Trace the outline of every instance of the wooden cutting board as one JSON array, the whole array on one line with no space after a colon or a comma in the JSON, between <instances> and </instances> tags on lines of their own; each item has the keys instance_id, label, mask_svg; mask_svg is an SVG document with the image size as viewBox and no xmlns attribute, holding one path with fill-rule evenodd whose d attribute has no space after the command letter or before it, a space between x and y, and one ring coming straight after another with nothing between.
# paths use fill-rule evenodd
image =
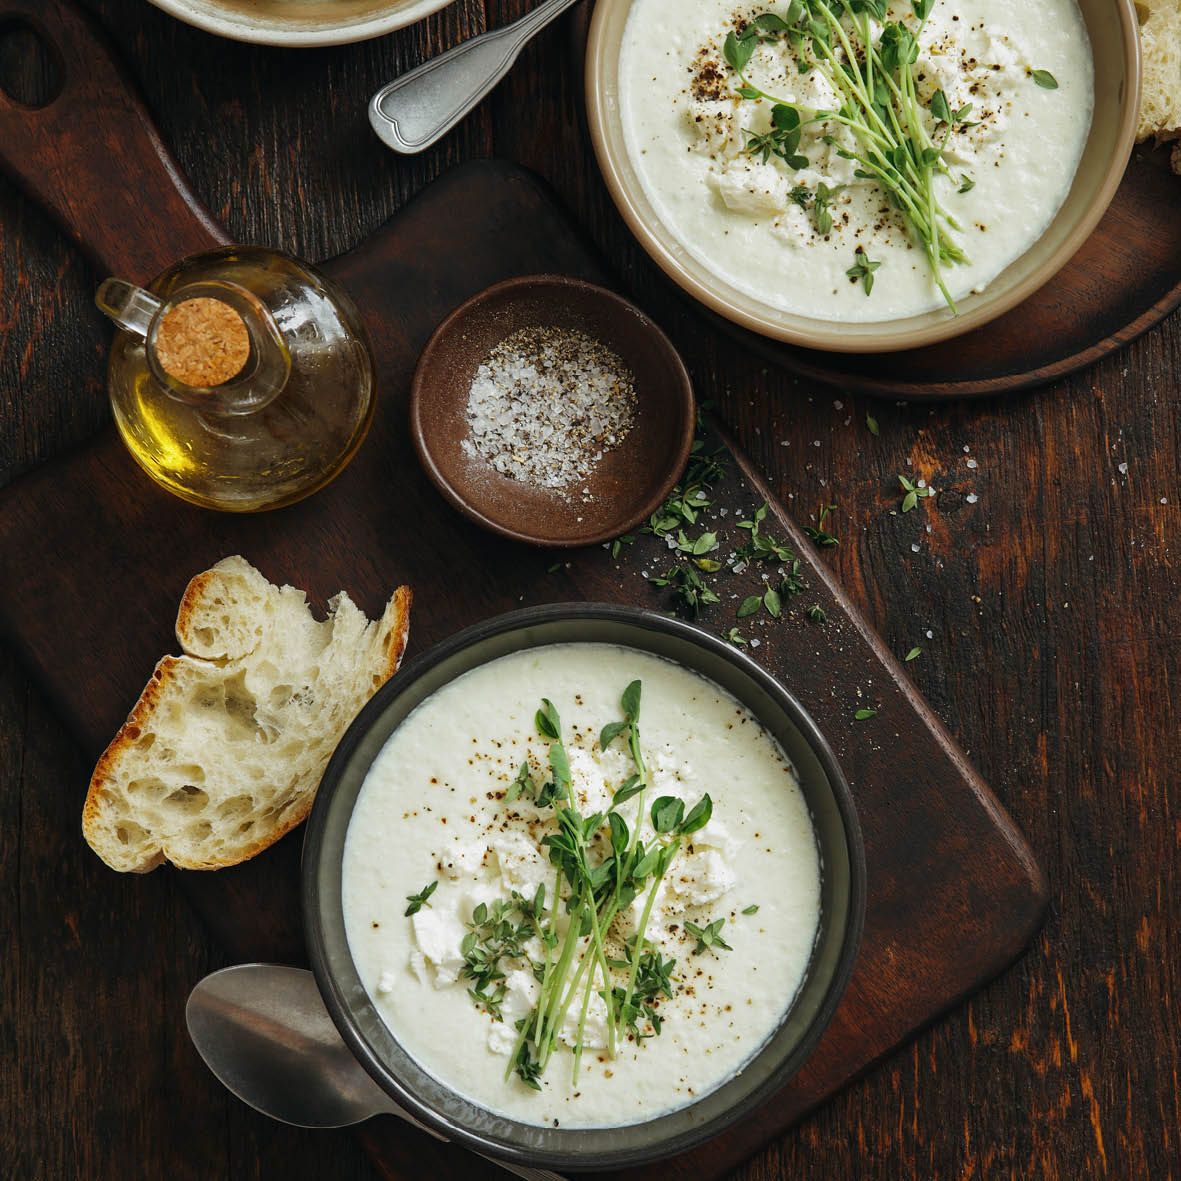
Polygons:
<instances>
[{"instance_id":1,"label":"wooden cutting board","mask_svg":"<svg viewBox=\"0 0 1181 1181\"><path fill-rule=\"evenodd\" d=\"M669 565L663 542L643 535L616 560L602 547L559 556L515 545L481 532L446 506L417 466L405 423L408 382L416 358L436 322L471 293L510 275L547 271L605 280L601 266L538 181L512 164L491 161L465 165L442 177L355 250L323 266L352 293L372 334L379 377L379 407L371 435L349 469L329 488L302 504L258 517L222 516L184 504L156 488L129 459L112 431L23 478L0 495L0 625L93 757L119 726L160 654L176 647L170 628L188 576L230 553L243 553L270 578L307 587L318 606L342 586L372 614L399 581L416 589L411 646L416 651L481 618L529 603L590 599L654 605L662 599L641 574ZM1045 903L1043 878L1021 835L881 642L830 577L815 548L787 517L743 456L731 448L712 519L723 533L765 499L772 503L768 525L799 553L809 587L775 623L743 630L761 640L754 655L795 692L826 732L855 792L865 835L869 897L861 956L846 997L815 1055L787 1089L729 1133L644 1175L695 1180L718 1177L1010 963L1038 928ZM224 236L197 205L102 45L64 0L37 1L35 15L66 63L66 87L55 102L37 112L0 103L0 159L60 216L65 228L112 272L144 281L179 254L222 242ZM303 962L297 895L299 833L247 865L218 873L181 875L190 898L234 958ZM360 1131L384 1176L469 1179L485 1166L390 1119L378 1119ZM724 575L723 600L701 624L723 631L732 626L735 603L757 583ZM156 193L153 202L130 204L112 221L108 197L117 182L125 191ZM828 614L823 626L807 620L804 609L817 604ZM877 717L857 723L853 713L870 702ZM72 785L81 806L85 783Z\"/></svg>"}]
</instances>

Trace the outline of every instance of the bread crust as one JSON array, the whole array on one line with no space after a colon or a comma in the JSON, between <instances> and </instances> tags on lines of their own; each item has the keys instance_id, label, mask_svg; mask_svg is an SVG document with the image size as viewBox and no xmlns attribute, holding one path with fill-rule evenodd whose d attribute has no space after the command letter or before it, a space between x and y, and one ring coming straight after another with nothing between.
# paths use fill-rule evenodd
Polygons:
<instances>
[{"instance_id":1,"label":"bread crust","mask_svg":"<svg viewBox=\"0 0 1181 1181\"><path fill-rule=\"evenodd\" d=\"M176 679L183 660L196 660L213 666L223 662L186 654L183 658L169 655L161 658L127 718L100 757L92 774L82 812L82 829L85 839L109 866L113 860L102 851L116 839L118 820L109 823L103 812L107 806L117 806L110 789L121 760L127 757L145 732L151 729L151 721L171 683ZM194 860L162 846L152 855L135 864L111 866L124 872L148 873L167 860L182 869L213 870L240 863L257 855L304 821L310 813L316 792L313 788L298 799L250 845L236 847L234 855L214 860ZM397 587L377 625L383 632L383 665L375 676L374 691L397 671L408 640L410 611L413 599L409 586ZM216 568L199 573L188 582L177 615L177 636L182 636L216 577Z\"/></svg>"}]
</instances>

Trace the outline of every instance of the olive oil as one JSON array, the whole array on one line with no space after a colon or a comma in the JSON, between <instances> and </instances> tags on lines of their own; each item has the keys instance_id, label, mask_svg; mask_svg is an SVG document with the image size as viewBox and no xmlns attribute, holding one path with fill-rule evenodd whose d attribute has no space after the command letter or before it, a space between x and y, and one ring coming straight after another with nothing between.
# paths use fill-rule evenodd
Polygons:
<instances>
[{"instance_id":1,"label":"olive oil","mask_svg":"<svg viewBox=\"0 0 1181 1181\"><path fill-rule=\"evenodd\" d=\"M106 280L96 297L99 307L119 325L110 356L108 387L116 425L133 458L157 483L188 502L225 511L246 512L274 508L297 501L327 484L351 459L369 427L374 407L373 365L367 338L356 309L341 289L300 261L276 251L234 246L187 258L160 275L145 291L117 279Z\"/></svg>"}]
</instances>

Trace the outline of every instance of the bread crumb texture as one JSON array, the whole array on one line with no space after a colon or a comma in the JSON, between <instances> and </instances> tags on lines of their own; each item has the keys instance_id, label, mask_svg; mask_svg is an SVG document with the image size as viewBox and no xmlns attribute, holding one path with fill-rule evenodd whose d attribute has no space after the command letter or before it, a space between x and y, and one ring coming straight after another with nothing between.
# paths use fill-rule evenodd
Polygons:
<instances>
[{"instance_id":1,"label":"bread crumb texture","mask_svg":"<svg viewBox=\"0 0 1181 1181\"><path fill-rule=\"evenodd\" d=\"M1140 114L1137 138L1142 140L1152 136L1167 140L1181 137L1181 0L1137 0L1136 7L1139 18L1142 55L1142 86Z\"/></svg>"},{"instance_id":2,"label":"bread crumb texture","mask_svg":"<svg viewBox=\"0 0 1181 1181\"><path fill-rule=\"evenodd\" d=\"M185 655L162 658L127 720L95 766L83 812L83 834L94 851L115 871L147 872L166 860L187 869L215 869L245 861L276 841L308 816L324 767L345 730L374 692L397 670L407 641L411 593L407 586L396 589L380 619L371 623L342 590L330 601L326 620L314 618L300 589L274 586L242 557L233 556L191 579L182 600L175 630Z\"/></svg>"}]
</instances>

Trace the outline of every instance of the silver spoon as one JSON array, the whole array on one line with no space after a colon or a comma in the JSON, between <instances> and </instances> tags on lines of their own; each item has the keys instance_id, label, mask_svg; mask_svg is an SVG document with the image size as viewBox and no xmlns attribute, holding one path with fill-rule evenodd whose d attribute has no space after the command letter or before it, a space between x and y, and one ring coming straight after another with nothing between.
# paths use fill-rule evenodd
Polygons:
<instances>
[{"instance_id":1,"label":"silver spoon","mask_svg":"<svg viewBox=\"0 0 1181 1181\"><path fill-rule=\"evenodd\" d=\"M222 969L202 979L190 994L185 1011L189 1035L207 1066L229 1091L251 1107L279 1121L306 1128L333 1128L356 1124L378 1114L390 1114L444 1139L394 1103L361 1067L340 1036L325 1007L311 971L271 964L247 964ZM502 1168L529 1181L562 1181L556 1173L494 1160Z\"/></svg>"},{"instance_id":2,"label":"silver spoon","mask_svg":"<svg viewBox=\"0 0 1181 1181\"><path fill-rule=\"evenodd\" d=\"M394 80L375 94L369 105L369 120L378 137L390 148L404 154L417 153L434 144L472 110L508 72L527 41L578 0L547 0L511 24L479 35L426 62Z\"/></svg>"}]
</instances>

